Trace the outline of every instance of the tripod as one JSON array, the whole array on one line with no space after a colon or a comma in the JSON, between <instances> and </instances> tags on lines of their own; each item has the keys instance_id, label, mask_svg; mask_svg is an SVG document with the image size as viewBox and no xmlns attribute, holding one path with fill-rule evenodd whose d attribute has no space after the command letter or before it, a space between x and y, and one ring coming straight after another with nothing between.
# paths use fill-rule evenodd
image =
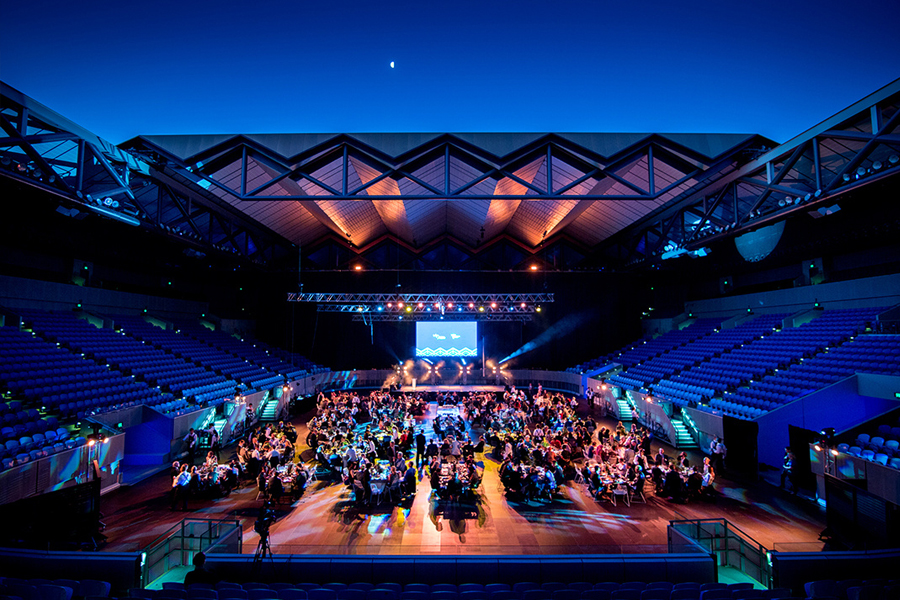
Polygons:
<instances>
[{"instance_id":1,"label":"tripod","mask_svg":"<svg viewBox=\"0 0 900 600\"><path fill-rule=\"evenodd\" d=\"M267 555L272 564L274 565L274 561L272 557L272 552L269 540L269 533L267 529L260 535L260 539L254 556L253 566L254 570L258 569L262 564Z\"/></svg>"}]
</instances>

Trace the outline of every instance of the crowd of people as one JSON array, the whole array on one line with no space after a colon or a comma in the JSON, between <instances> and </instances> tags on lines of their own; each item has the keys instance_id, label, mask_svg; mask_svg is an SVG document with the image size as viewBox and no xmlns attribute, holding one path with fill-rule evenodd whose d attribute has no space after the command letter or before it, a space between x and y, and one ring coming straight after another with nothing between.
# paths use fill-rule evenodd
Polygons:
<instances>
[{"instance_id":1,"label":"crowd of people","mask_svg":"<svg viewBox=\"0 0 900 600\"><path fill-rule=\"evenodd\" d=\"M652 432L635 423L626 429L621 422L613 429L599 428L590 413L577 415L578 399L538 387L534 389L507 388L504 392L447 392L428 399L424 393L338 391L318 394L315 414L308 424L307 446L314 452L316 473L294 458L298 434L290 423L267 424L250 430L239 442L234 458L220 465L217 433L190 431L185 438L189 460L172 465L172 506L186 508L188 498L225 496L243 481L255 481L262 495L270 499L299 498L311 477L328 477L346 484L359 504L403 501L415 495L418 481L427 477L437 499L474 500L484 475L484 464L476 459L490 445L494 459L500 462L498 474L508 496L528 500L552 500L567 481L582 482L597 501L615 501L616 496L643 497L648 478L658 496L678 501L690 500L710 491L726 450L718 437L710 445L711 458L692 466L685 453L668 458L663 448L651 454ZM201 434L212 440L205 462L193 464ZM429 425L422 420L430 401L437 401L438 412Z\"/></svg>"},{"instance_id":2,"label":"crowd of people","mask_svg":"<svg viewBox=\"0 0 900 600\"><path fill-rule=\"evenodd\" d=\"M283 491L287 486L298 498L309 477L302 464L298 466L293 460L297 435L292 423L283 421L276 424L270 423L249 429L239 441L233 458L224 463L220 463L221 451L218 432L211 425L209 430L196 430L191 428L184 439L188 455L183 462L175 461L172 466L171 509L187 510L189 498L206 499L228 496L243 481L257 483L265 496L271 488L278 494L279 487ZM209 450L204 460L198 464L196 457L201 437L206 439Z\"/></svg>"}]
</instances>

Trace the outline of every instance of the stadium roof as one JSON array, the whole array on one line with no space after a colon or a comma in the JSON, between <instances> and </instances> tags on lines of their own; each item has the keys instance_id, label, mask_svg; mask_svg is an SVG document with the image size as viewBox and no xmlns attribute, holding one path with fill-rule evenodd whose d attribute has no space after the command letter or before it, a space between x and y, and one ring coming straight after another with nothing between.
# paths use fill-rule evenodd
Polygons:
<instances>
[{"instance_id":1,"label":"stadium roof","mask_svg":"<svg viewBox=\"0 0 900 600\"><path fill-rule=\"evenodd\" d=\"M333 233L361 249L389 235L415 249L446 235L462 246L473 248L504 235L530 252L555 236L564 236L587 250L700 185L715 180L748 160L747 151L775 144L752 134L537 133L364 133L356 134L165 135L141 136L122 145L141 154L152 153L187 183L198 185L295 244L310 245Z\"/></svg>"}]
</instances>

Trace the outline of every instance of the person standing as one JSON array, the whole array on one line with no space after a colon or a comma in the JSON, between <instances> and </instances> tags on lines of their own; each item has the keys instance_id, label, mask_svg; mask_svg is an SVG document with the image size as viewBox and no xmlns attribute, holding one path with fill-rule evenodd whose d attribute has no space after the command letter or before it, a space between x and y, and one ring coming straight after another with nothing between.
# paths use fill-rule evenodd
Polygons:
<instances>
[{"instance_id":1,"label":"person standing","mask_svg":"<svg viewBox=\"0 0 900 600\"><path fill-rule=\"evenodd\" d=\"M216 429L214 424L211 424L209 430L208 429L210 448L215 455L217 462L220 460L220 440L218 432Z\"/></svg>"},{"instance_id":2,"label":"person standing","mask_svg":"<svg viewBox=\"0 0 900 600\"><path fill-rule=\"evenodd\" d=\"M786 483L790 484L790 491L792 494L796 494L796 487L793 478L793 469L794 455L789 447L785 447L785 453L783 459L783 464L781 474L780 489L786 489Z\"/></svg>"},{"instance_id":3,"label":"person standing","mask_svg":"<svg viewBox=\"0 0 900 600\"><path fill-rule=\"evenodd\" d=\"M195 465L195 459L198 442L198 437L194 429L190 427L188 434L185 436L184 441L187 445L188 455L188 465Z\"/></svg>"},{"instance_id":4,"label":"person standing","mask_svg":"<svg viewBox=\"0 0 900 600\"><path fill-rule=\"evenodd\" d=\"M722 474L724 471L724 461L727 451L725 446L723 440L717 437L713 455L713 467L716 474Z\"/></svg>"},{"instance_id":5,"label":"person standing","mask_svg":"<svg viewBox=\"0 0 900 600\"><path fill-rule=\"evenodd\" d=\"M424 434L420 429L415 437L416 445L416 466L420 466L424 462L425 458L426 444L426 438Z\"/></svg>"}]
</instances>

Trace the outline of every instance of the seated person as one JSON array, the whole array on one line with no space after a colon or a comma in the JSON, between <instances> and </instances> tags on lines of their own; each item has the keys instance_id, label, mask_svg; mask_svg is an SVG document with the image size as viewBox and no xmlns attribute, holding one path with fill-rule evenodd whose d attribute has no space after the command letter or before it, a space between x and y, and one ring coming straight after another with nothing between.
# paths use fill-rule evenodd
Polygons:
<instances>
[{"instance_id":1,"label":"seated person","mask_svg":"<svg viewBox=\"0 0 900 600\"><path fill-rule=\"evenodd\" d=\"M212 573L205 568L206 556L202 551L194 555L193 561L194 569L186 574L184 580L185 587L196 583L215 584L218 582L218 578Z\"/></svg>"}]
</instances>

